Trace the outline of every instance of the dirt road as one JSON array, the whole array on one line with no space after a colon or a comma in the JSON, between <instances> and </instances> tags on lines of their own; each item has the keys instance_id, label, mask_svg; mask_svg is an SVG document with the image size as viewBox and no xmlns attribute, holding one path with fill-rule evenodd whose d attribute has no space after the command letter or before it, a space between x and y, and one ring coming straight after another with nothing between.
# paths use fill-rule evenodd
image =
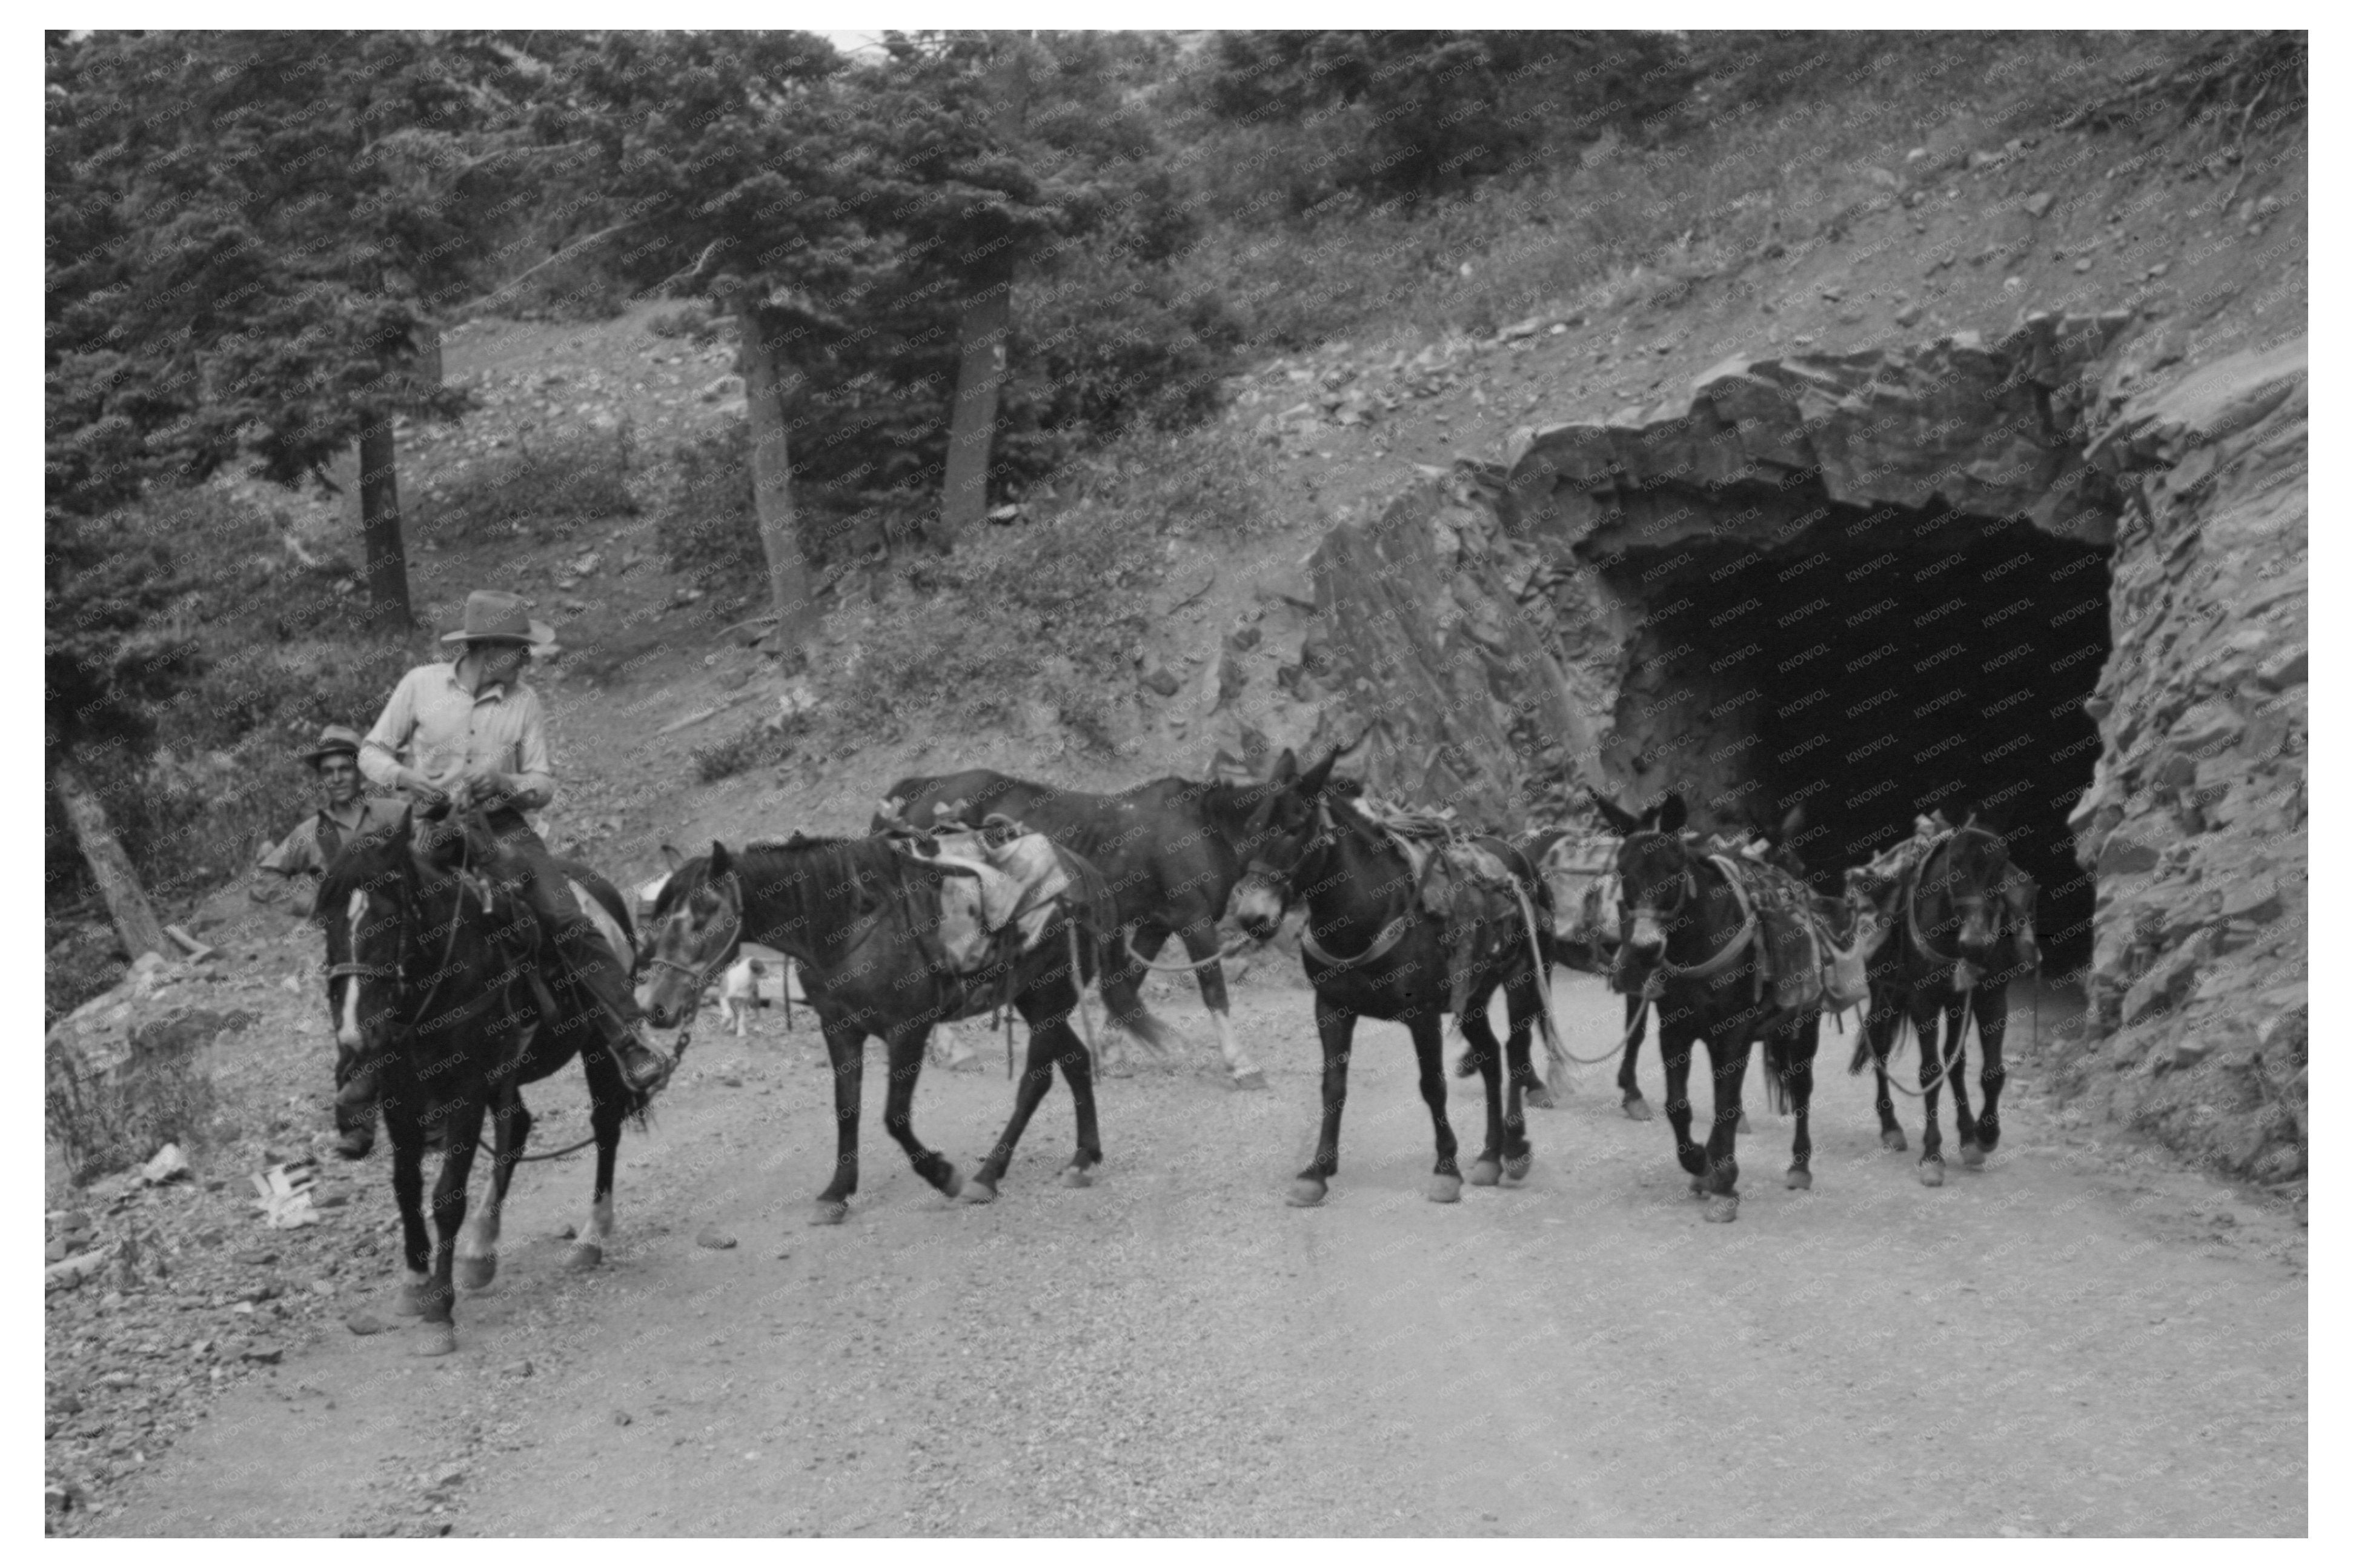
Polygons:
<instances>
[{"instance_id":1,"label":"dirt road","mask_svg":"<svg viewBox=\"0 0 2353 1568\"><path fill-rule=\"evenodd\" d=\"M111 1510L111 1533L1283 1534L2301 1534L2306 1530L2306 1292L2295 1222L2159 1159L2094 1139L2039 1098L2032 1053L2013 1071L2004 1147L1987 1168L1923 1190L1907 1156L1880 1150L1865 1080L1844 1075L1845 1042L1825 1042L1812 1192L1783 1190L1789 1125L1764 1111L1752 1071L1740 1222L1709 1226L1685 1192L1664 1124L1624 1120L1602 1067L1583 1068L1563 1109L1531 1114L1538 1162L1520 1189L1469 1189L1452 1208L1424 1201L1430 1138L1401 1029L1362 1029L1338 1178L1324 1209L1292 1211L1281 1198L1312 1137L1318 1067L1306 991L1264 977L1240 991L1236 1019L1269 1069L1270 1093L1233 1094L1208 1075L1209 1032L1190 991L1155 1002L1201 1043L1198 1060L1113 1081L1104 1095L1107 1174L1090 1191L1056 1184L1071 1139L1068 1097L1049 1098L993 1208L946 1203L913 1177L879 1127L880 1070L869 1070L864 1187L843 1227L803 1224L831 1149L830 1106L815 1032L703 1038L652 1134L624 1146L617 1253L598 1275L565 1274L560 1228L585 1210L589 1172L575 1161L532 1167L517 1184L496 1288L460 1302L460 1353L421 1361L393 1333L331 1336L228 1396ZM987 1042L988 1073L925 1073L917 1128L969 1171L1008 1108L1000 1044ZM1580 1050L1611 1033L1617 1004L1591 980L1562 975L1557 998ZM586 1122L567 1082L536 1096L544 1139L570 1141ZM1475 1150L1477 1104L1457 1084L1452 1120ZM1661 1099L1655 1052L1644 1049L1645 1091Z\"/></svg>"}]
</instances>

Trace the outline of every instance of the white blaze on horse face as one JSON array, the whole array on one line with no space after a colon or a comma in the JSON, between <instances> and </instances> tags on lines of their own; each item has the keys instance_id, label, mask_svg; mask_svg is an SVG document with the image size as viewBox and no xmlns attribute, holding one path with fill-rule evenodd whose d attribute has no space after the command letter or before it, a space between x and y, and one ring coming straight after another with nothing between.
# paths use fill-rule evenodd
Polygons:
<instances>
[{"instance_id":1,"label":"white blaze on horse face","mask_svg":"<svg viewBox=\"0 0 2353 1568\"><path fill-rule=\"evenodd\" d=\"M353 975L344 977L337 1034L338 1044L346 1048L355 1049L362 1044L358 1017L358 999L361 984L359 977ZM365 920L366 896L364 891L353 890L347 906L347 930L350 943L346 950L347 959L355 963L359 933Z\"/></svg>"}]
</instances>

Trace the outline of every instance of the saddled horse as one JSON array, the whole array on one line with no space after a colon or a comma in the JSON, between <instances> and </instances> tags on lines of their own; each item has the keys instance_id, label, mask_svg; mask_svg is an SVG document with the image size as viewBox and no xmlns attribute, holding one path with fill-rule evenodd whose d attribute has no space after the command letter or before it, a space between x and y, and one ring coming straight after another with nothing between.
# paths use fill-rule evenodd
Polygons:
<instances>
[{"instance_id":1,"label":"saddled horse","mask_svg":"<svg viewBox=\"0 0 2353 1568\"><path fill-rule=\"evenodd\" d=\"M1338 750L1303 775L1286 752L1250 823L1250 861L1229 903L1229 916L1254 938L1271 938L1293 901L1304 900L1308 918L1300 937L1304 968L1315 991L1315 1017L1323 1052L1323 1119L1314 1159L1294 1179L1287 1202L1296 1207L1321 1204L1338 1169L1337 1152L1354 1030L1360 1015L1406 1023L1419 1064L1419 1089L1432 1118L1437 1157L1426 1195L1434 1202L1458 1202L1462 1180L1445 1106L1447 1092L1441 1053L1442 1015L1454 1010L1486 1090L1485 1141L1469 1179L1475 1186L1524 1178L1534 1158L1525 1129L1523 1091L1536 1081L1528 1056L1532 1023L1553 1034L1543 990L1550 968L1550 898L1531 863L1502 839L1477 839L1518 881L1525 915L1504 932L1482 932L1459 1011L1452 997L1445 931L1424 908L1409 858L1366 817L1350 783L1331 779ZM1504 991L1509 1022L1508 1044L1499 1048L1485 1013L1497 987Z\"/></svg>"},{"instance_id":2,"label":"saddled horse","mask_svg":"<svg viewBox=\"0 0 2353 1568\"><path fill-rule=\"evenodd\" d=\"M501 1205L533 1124L519 1090L579 1057L588 1083L596 1160L590 1213L572 1252L574 1266L596 1266L612 1232L614 1167L624 1121L645 1111L645 1098L628 1087L609 1048L580 1046L597 1033L582 1025L569 983L535 987L513 952L543 952L526 908L491 885L465 878L417 851L406 815L396 830L347 845L324 877L316 909L329 934L330 987L337 1004L339 1104L380 1104L393 1148L392 1177L408 1274L401 1309L421 1315L432 1330L425 1353L454 1350L453 1277L478 1290L493 1282ZM614 888L583 866L565 867L624 962L634 955L627 911ZM468 1181L485 1118L492 1126L493 1170L483 1203L468 1224ZM421 1202L423 1157L431 1133L445 1148L431 1202L435 1234L428 1238Z\"/></svg>"},{"instance_id":3,"label":"saddled horse","mask_svg":"<svg viewBox=\"0 0 2353 1568\"><path fill-rule=\"evenodd\" d=\"M1848 872L1851 901L1874 905L1883 912L1886 934L1869 969L1871 1006L1849 1071L1873 1068L1883 1147L1902 1152L1906 1141L1894 1112L1886 1066L1905 1022L1909 1021L1918 1040L1920 1092L1925 1123L1918 1174L1923 1185L1941 1186L1945 1173L1938 1118L1938 1092L1950 1085L1963 1166L1977 1169L2000 1143L1999 1099L2007 1078L2004 1059L2009 983L2040 967L2033 922L2035 887L2031 876L2009 860L2005 839L1972 818L1936 835L1915 864L1887 885L1877 884L1865 867ZM1964 1078L1967 1022L1974 1015L1981 1047L1981 1109L1973 1118ZM1938 1017L1945 1022L1943 1050L1937 1050Z\"/></svg>"},{"instance_id":4,"label":"saddled horse","mask_svg":"<svg viewBox=\"0 0 2353 1568\"><path fill-rule=\"evenodd\" d=\"M1619 951L1614 871L1601 880L1609 906L1597 919L1582 928L1579 940L1556 942L1556 953L1559 962L1578 971L1610 977L1616 973ZM1631 1120L1650 1121L1653 1115L1636 1081L1638 1054L1647 1031L1647 1012L1638 990L1629 988L1625 995L1617 1085L1620 1092L1622 1113ZM1804 824L1803 804L1792 809L1775 829L1756 828L1751 835L1766 843L1765 861L1805 883L1809 873L1793 844ZM1549 830L1515 840L1541 869L1556 846L1570 835L1567 830ZM1590 796L1605 822L1621 838L1639 828L1639 821L1594 790ZM1556 909L1561 889L1553 888ZM1744 1120L1740 1131L1750 1130ZM1561 919L1571 918L1564 909Z\"/></svg>"},{"instance_id":5,"label":"saddled horse","mask_svg":"<svg viewBox=\"0 0 2353 1568\"><path fill-rule=\"evenodd\" d=\"M780 844L754 844L735 853L720 842L674 871L657 907L647 1012L655 1025L668 1028L692 1015L704 989L732 964L742 943L753 941L790 956L824 1035L834 1075L838 1148L833 1177L816 1200L811 1224L839 1224L859 1183L859 1141L865 1038L877 1035L886 1044L890 1070L883 1124L920 1176L947 1196L984 1202L993 1200L1022 1133L1060 1067L1076 1103L1077 1149L1061 1176L1066 1186L1088 1186L1103 1160L1089 1050L1069 1022L1088 980L1102 974L1107 1010L1116 1022L1156 1047L1166 1045L1166 1028L1103 962L1118 927L1113 899L1099 873L1082 863L1074 911L1059 907L1030 945L969 975L949 968L937 937L942 881L959 874L952 864L906 854L884 840L795 837ZM939 1022L976 1016L1008 1001L1030 1026L1028 1051L1012 1116L992 1151L967 1183L949 1160L922 1144L912 1125L912 1103L931 1031Z\"/></svg>"},{"instance_id":6,"label":"saddled horse","mask_svg":"<svg viewBox=\"0 0 2353 1568\"><path fill-rule=\"evenodd\" d=\"M1816 1009L1793 1014L1780 1009L1765 977L1762 934L1742 895L1713 858L1682 833L1687 816L1680 795L1671 794L1639 818L1611 804L1607 814L1625 835L1617 858L1625 962L1645 993L1657 1003L1668 1116L1693 1194L1707 1198L1706 1219L1723 1224L1738 1218L1736 1138L1742 1125L1741 1096L1752 1043L1765 1041L1767 1097L1794 1111L1796 1127L1786 1185L1800 1190L1811 1187L1809 1112L1820 1018ZM1713 1124L1704 1146L1693 1140L1689 1075L1692 1048L1704 1040L1707 1047L1715 1086Z\"/></svg>"},{"instance_id":7,"label":"saddled horse","mask_svg":"<svg viewBox=\"0 0 2353 1568\"><path fill-rule=\"evenodd\" d=\"M1110 883L1125 938L1112 959L1112 974L1132 983L1146 969L1192 971L1215 1026L1230 1083L1240 1089L1264 1089L1263 1073L1240 1044L1232 1027L1217 926L1243 866L1244 828L1263 788L1165 778L1109 796L1060 789L982 768L943 776L905 778L893 785L871 828L880 832L901 820L924 830L943 820L978 829L992 813L1013 819L1092 863ZM1180 966L1153 962L1172 934L1182 943L1188 960Z\"/></svg>"}]
</instances>

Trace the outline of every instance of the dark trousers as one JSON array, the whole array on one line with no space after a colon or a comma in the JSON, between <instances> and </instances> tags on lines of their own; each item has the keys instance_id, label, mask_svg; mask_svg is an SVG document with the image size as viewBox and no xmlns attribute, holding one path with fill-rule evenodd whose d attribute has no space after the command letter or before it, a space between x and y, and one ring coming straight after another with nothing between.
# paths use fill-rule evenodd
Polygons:
<instances>
[{"instance_id":1,"label":"dark trousers","mask_svg":"<svg viewBox=\"0 0 2353 1568\"><path fill-rule=\"evenodd\" d=\"M513 890L539 921L543 941L553 943L564 972L583 993L565 1025L586 1022L595 1039L615 1038L637 1024L642 1016L635 999L630 969L611 948L595 924L582 911L565 875L540 838L517 812L501 810L488 813L485 819L498 843L494 874Z\"/></svg>"}]
</instances>

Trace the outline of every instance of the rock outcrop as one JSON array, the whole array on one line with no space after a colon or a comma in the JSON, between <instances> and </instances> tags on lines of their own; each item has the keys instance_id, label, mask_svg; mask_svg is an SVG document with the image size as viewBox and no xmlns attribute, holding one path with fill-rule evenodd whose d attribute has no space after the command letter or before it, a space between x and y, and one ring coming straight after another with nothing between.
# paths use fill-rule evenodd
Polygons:
<instances>
[{"instance_id":1,"label":"rock outcrop","mask_svg":"<svg viewBox=\"0 0 2353 1568\"><path fill-rule=\"evenodd\" d=\"M1563 817L1587 781L1638 800L1673 784L1737 819L1789 781L1771 775L1772 702L1791 685L1740 639L1758 613L1725 580L1788 584L1804 571L1855 582L1884 558L1930 564L2004 527L2051 542L2002 584L2084 644L2037 646L2064 697L2030 736L2056 746L2017 761L2063 860L2045 894L2088 910L2073 938L2093 1011L2085 1045L2063 1071L2116 1115L2232 1170L2283 1180L2302 1173L2306 953L2306 400L2302 339L2168 380L2164 337L2114 313L2035 317L1990 347L1967 334L1881 353L1727 363L1699 377L1691 397L1593 424L1521 430L1504 466L1466 461L1417 482L1376 517L1335 525L1309 561L1316 610L1285 683L1321 707L1311 745L1364 741L1354 768L1381 791L1502 830ZM1908 653L1925 611L1855 630L1834 583L1826 636L1841 653L1883 636ZM1870 717L1904 745L1952 728ZM2047 578L2097 567L2057 588Z\"/></svg>"},{"instance_id":2,"label":"rock outcrop","mask_svg":"<svg viewBox=\"0 0 2353 1568\"><path fill-rule=\"evenodd\" d=\"M2304 1174L2307 957L2307 351L2302 339L2224 359L2183 380L2122 400L2093 442L2091 455L2130 495L2116 540L2111 655L2093 700L2103 742L2093 781L2071 815L2080 861L2096 881L2095 947L2087 984L2098 1036L2076 1078L2115 1115L2238 1171L2277 1181Z\"/></svg>"}]
</instances>

